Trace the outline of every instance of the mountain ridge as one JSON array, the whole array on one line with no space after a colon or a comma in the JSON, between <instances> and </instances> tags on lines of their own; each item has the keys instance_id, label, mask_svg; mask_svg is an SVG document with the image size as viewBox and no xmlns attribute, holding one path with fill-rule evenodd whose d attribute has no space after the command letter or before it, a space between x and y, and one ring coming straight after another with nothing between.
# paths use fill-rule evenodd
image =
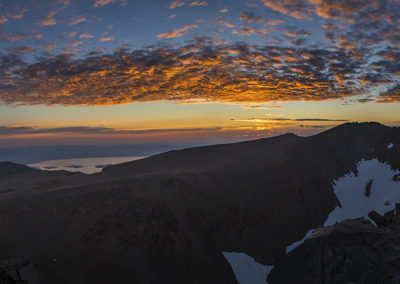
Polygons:
<instances>
[{"instance_id":1,"label":"mountain ridge","mask_svg":"<svg viewBox=\"0 0 400 284\"><path fill-rule=\"evenodd\" d=\"M400 129L372 124L347 125L330 132L309 137L290 135L224 145L200 147L170 152L111 167L98 174L69 176L58 173L40 173L46 183L38 187L26 185L23 190L0 195L0 250L6 258L11 254L25 257L37 266L44 283L106 283L117 268L120 283L129 283L134 278L140 283L158 283L150 271L157 271L165 283L202 283L209 282L236 283L231 269L220 251L233 251L246 253L262 264L272 265L285 254L286 247L303 238L306 232L323 224L329 215L340 203L333 190L333 181L349 173L357 171L357 163L363 159L377 158L399 169L400 143ZM75 270L74 264L79 263L85 270L96 271L99 275L85 276L82 270ZM0 188L8 186L12 189L18 182L15 178L0 182ZM60 267L53 263L52 258L59 258ZM39 173L20 175L32 178ZM27 242L26 236L35 236ZM118 262L118 268L109 265ZM20 232L16 237L12 232ZM388 149L390 143L395 145Z\"/></svg>"}]
</instances>

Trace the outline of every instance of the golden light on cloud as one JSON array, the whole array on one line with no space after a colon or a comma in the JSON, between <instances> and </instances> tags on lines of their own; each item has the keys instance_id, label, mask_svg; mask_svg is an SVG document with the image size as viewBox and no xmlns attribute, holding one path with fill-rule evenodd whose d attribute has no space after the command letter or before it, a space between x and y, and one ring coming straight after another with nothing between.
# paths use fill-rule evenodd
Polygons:
<instances>
[{"instance_id":1,"label":"golden light on cloud","mask_svg":"<svg viewBox=\"0 0 400 284\"><path fill-rule=\"evenodd\" d=\"M177 29L169 31L168 32L157 35L158 38L163 38L167 39L172 38L181 37L187 34L188 32L189 31L198 28L198 25L192 24L191 25L187 25Z\"/></svg>"},{"instance_id":2,"label":"golden light on cloud","mask_svg":"<svg viewBox=\"0 0 400 284\"><path fill-rule=\"evenodd\" d=\"M45 62L26 66L18 70L18 74L10 74L4 78L0 79L0 83L10 87L0 89L0 101L7 103L37 104L90 105L108 105L162 100L181 102L189 101L233 103L260 103L282 101L316 101L339 98L356 95L359 90L358 85L349 85L346 81L340 82L333 80L331 76L341 72L341 69L330 67L329 58L338 58L336 52L320 54L321 50L292 49L273 47L264 47L256 48L244 45L215 44L200 38L195 44L174 48L157 47L149 50L139 50L132 53L120 52L109 55L90 57L84 60L71 60L64 56L57 57ZM344 68L356 61L343 54L340 59ZM302 66L298 64L299 57L305 62ZM303 56L305 52L309 57L308 63ZM331 68L332 75L326 73L327 68ZM308 70L311 65L313 69L312 75Z\"/></svg>"}]
</instances>

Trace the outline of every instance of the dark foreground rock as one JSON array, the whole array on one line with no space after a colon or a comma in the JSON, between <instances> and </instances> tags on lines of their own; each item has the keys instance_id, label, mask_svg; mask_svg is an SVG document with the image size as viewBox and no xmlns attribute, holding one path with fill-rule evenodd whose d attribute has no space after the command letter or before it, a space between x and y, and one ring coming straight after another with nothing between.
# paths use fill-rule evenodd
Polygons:
<instances>
[{"instance_id":1,"label":"dark foreground rock","mask_svg":"<svg viewBox=\"0 0 400 284\"><path fill-rule=\"evenodd\" d=\"M268 278L268 284L289 283L293 284L346 283L374 284L379 283L400 283L400 217L392 215L393 211L380 217L375 211L371 216L382 221L378 228L368 220L363 218L345 220L332 226L319 228L300 246L280 260L271 272Z\"/></svg>"},{"instance_id":2,"label":"dark foreground rock","mask_svg":"<svg viewBox=\"0 0 400 284\"><path fill-rule=\"evenodd\" d=\"M15 283L24 284L40 284L38 277L36 269L29 261L23 258L18 257L11 258L0 260L0 284L17 284Z\"/></svg>"}]
</instances>

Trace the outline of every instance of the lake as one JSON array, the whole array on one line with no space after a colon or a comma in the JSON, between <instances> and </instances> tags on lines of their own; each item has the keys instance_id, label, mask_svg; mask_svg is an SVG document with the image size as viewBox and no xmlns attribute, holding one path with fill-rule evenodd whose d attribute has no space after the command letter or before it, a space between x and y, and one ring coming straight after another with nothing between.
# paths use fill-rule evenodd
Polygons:
<instances>
[{"instance_id":1,"label":"lake","mask_svg":"<svg viewBox=\"0 0 400 284\"><path fill-rule=\"evenodd\" d=\"M30 167L39 169L44 170L64 170L74 172L79 171L88 174L100 172L104 167L117 164L140 159L145 158L145 156L131 156L129 157L107 157L85 158L66 159L54 160L49 160L36 163L28 164Z\"/></svg>"}]
</instances>

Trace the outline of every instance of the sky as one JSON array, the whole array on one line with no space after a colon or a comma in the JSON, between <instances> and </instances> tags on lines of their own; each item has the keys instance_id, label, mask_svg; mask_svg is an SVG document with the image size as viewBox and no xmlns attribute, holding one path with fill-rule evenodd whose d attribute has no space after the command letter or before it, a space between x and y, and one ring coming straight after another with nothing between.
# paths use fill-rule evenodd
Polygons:
<instances>
[{"instance_id":1,"label":"sky","mask_svg":"<svg viewBox=\"0 0 400 284\"><path fill-rule=\"evenodd\" d=\"M144 143L199 144L231 142L265 137L291 132L301 135L310 135L348 121L375 121L394 126L400 125L400 0L223 0L205 1L115 0L0 0L0 147L39 145L54 145Z\"/></svg>"}]
</instances>

